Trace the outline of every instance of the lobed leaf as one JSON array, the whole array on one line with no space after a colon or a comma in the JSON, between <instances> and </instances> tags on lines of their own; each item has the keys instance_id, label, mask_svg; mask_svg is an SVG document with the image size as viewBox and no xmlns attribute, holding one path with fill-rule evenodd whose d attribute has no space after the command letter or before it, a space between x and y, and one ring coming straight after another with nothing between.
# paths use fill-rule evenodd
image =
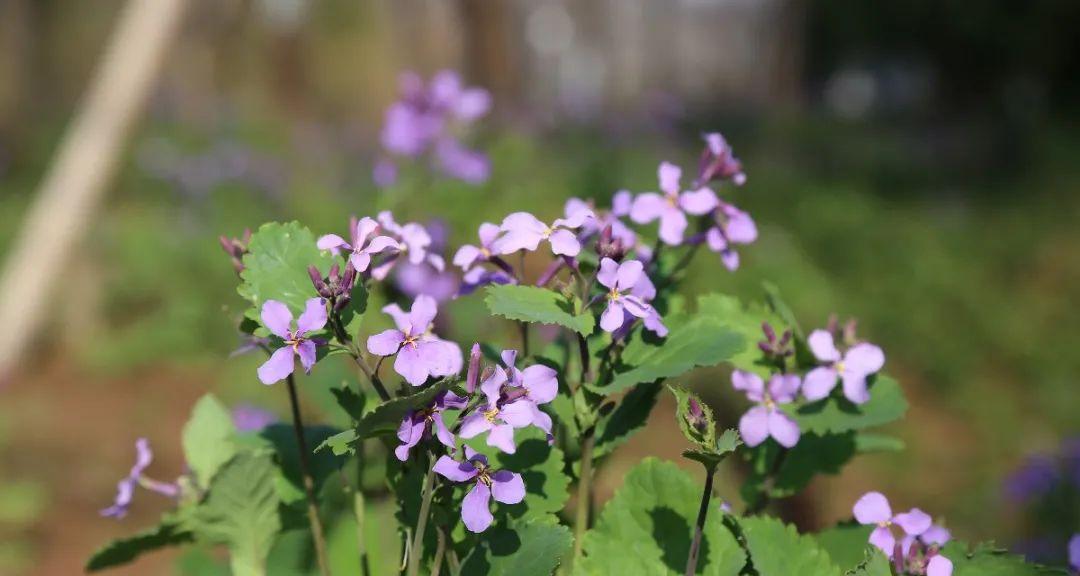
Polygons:
<instances>
[{"instance_id":1,"label":"lobed leaf","mask_svg":"<svg viewBox=\"0 0 1080 576\"><path fill-rule=\"evenodd\" d=\"M591 313L576 314L572 301L562 294L551 290L532 286L510 285L495 285L487 287L485 301L490 312L509 319L532 323L553 324L565 327L586 337L594 331L595 320Z\"/></svg>"}]
</instances>

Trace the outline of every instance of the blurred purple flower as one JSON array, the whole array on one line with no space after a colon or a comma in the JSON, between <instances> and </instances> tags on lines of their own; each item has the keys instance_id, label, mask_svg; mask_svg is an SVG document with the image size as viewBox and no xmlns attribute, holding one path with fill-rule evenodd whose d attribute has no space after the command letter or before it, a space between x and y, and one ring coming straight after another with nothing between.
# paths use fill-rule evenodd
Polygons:
<instances>
[{"instance_id":1,"label":"blurred purple flower","mask_svg":"<svg viewBox=\"0 0 1080 576\"><path fill-rule=\"evenodd\" d=\"M462 520L468 530L475 533L484 532L494 520L490 508L490 498L505 504L517 504L523 500L526 493L522 475L504 470L495 471L490 467L486 457L465 446L466 461L460 462L448 456L441 456L434 466L434 471L454 482L475 482L474 486L463 499L461 512Z\"/></svg>"},{"instance_id":2,"label":"blurred purple flower","mask_svg":"<svg viewBox=\"0 0 1080 576\"><path fill-rule=\"evenodd\" d=\"M234 407L232 411L232 417L233 423L237 430L241 432L257 432L272 424L279 422L279 418L271 411L248 404L242 404Z\"/></svg>"},{"instance_id":3,"label":"blurred purple flower","mask_svg":"<svg viewBox=\"0 0 1080 576\"><path fill-rule=\"evenodd\" d=\"M147 438L139 438L136 442L136 461L128 475L117 483L117 492L113 505L100 511L101 516L116 518L122 518L126 515L132 501L136 486L141 486L147 489L171 498L177 497L180 489L178 485L159 482L146 477L143 472L152 463L153 456Z\"/></svg>"},{"instance_id":4,"label":"blurred purple flower","mask_svg":"<svg viewBox=\"0 0 1080 576\"><path fill-rule=\"evenodd\" d=\"M419 410L410 411L403 419L397 431L397 435L401 443L395 450L395 456L401 461L406 461L412 448L423 440L431 437L433 430L438 440L452 452L455 450L455 437L444 423L442 412L448 409L464 409L468 402L467 398L462 398L449 391L445 391L438 394L429 405Z\"/></svg>"},{"instance_id":5,"label":"blurred purple flower","mask_svg":"<svg viewBox=\"0 0 1080 576\"><path fill-rule=\"evenodd\" d=\"M778 406L793 403L798 392L800 384L798 376L789 374L778 374L771 377L767 386L760 377L755 374L737 369L732 375L732 383L735 389L744 392L748 399L759 404L746 412L740 420L739 427L740 434L748 446L753 447L761 444L770 436L786 448L793 448L798 442L801 434L797 422Z\"/></svg>"},{"instance_id":6,"label":"blurred purple flower","mask_svg":"<svg viewBox=\"0 0 1080 576\"><path fill-rule=\"evenodd\" d=\"M863 404L870 399L866 379L881 370L885 361L884 354L880 347L867 343L858 343L851 347L842 356L835 346L833 336L829 331L819 329L812 332L807 340L810 350L823 365L813 369L806 374L803 384L803 394L809 401L816 401L827 397L836 385L838 377L843 381L843 391L848 400L856 404Z\"/></svg>"},{"instance_id":7,"label":"blurred purple flower","mask_svg":"<svg viewBox=\"0 0 1080 576\"><path fill-rule=\"evenodd\" d=\"M645 224L660 219L659 237L664 243L670 245L678 245L683 242L684 234L688 224L687 215L704 215L714 210L719 202L714 192L706 187L693 191L681 191L680 181L682 172L680 168L667 162L662 162L657 170L661 194L649 192L640 194L634 199L630 212L631 219L636 223Z\"/></svg>"},{"instance_id":8,"label":"blurred purple flower","mask_svg":"<svg viewBox=\"0 0 1080 576\"><path fill-rule=\"evenodd\" d=\"M394 370L413 386L421 386L430 377L440 377L455 374L461 370L463 362L461 351L456 344L439 338L430 331L437 312L437 304L434 298L422 294L415 299L410 311L406 313L395 303L381 309L392 317L397 327L369 337L367 341L368 352L380 356L395 356Z\"/></svg>"},{"instance_id":9,"label":"blurred purple flower","mask_svg":"<svg viewBox=\"0 0 1080 576\"><path fill-rule=\"evenodd\" d=\"M277 349L266 362L258 368L258 376L262 383L268 385L276 383L293 373L295 365L294 356L298 356L305 371L309 373L316 361L316 342L308 337L309 333L322 329L328 320L325 303L320 297L306 300L305 310L296 321L296 330L291 330L293 315L284 303L274 300L269 300L264 303L261 313L262 322L272 333L283 340L285 345Z\"/></svg>"}]
</instances>

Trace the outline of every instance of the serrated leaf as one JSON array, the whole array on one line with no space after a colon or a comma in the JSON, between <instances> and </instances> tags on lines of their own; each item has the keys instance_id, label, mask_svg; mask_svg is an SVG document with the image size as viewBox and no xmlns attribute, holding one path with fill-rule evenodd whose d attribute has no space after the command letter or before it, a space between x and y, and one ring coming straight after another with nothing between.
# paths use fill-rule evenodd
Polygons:
<instances>
[{"instance_id":1,"label":"serrated leaf","mask_svg":"<svg viewBox=\"0 0 1080 576\"><path fill-rule=\"evenodd\" d=\"M841 572L829 556L816 542L812 537L800 535L793 526L786 525L779 520L769 517L759 516L740 519L740 523L753 566L759 576L837 576Z\"/></svg>"},{"instance_id":2,"label":"serrated leaf","mask_svg":"<svg viewBox=\"0 0 1080 576\"><path fill-rule=\"evenodd\" d=\"M278 509L280 501L275 485L276 468L271 454L246 452L236 456L225 465L215 478L205 499L193 513L192 527L199 537L208 541L226 545L230 551L230 558L234 576L264 574L266 558L281 527Z\"/></svg>"},{"instance_id":3,"label":"serrated leaf","mask_svg":"<svg viewBox=\"0 0 1080 576\"><path fill-rule=\"evenodd\" d=\"M597 424L596 433L596 440L593 453L595 459L611 453L618 447L628 441L633 434L645 426L659 395L661 388L660 383L647 383L635 387L623 397L618 406L611 413L601 417Z\"/></svg>"},{"instance_id":4,"label":"serrated leaf","mask_svg":"<svg viewBox=\"0 0 1080 576\"><path fill-rule=\"evenodd\" d=\"M603 508L595 527L586 533L584 543L585 558L575 563L575 574L622 576L628 574L666 575L684 573L703 487L675 464L649 457L645 459L627 474L623 485ZM737 576L746 562L746 557L733 535L723 523L723 514L715 513L706 517L697 573L704 576Z\"/></svg>"},{"instance_id":5,"label":"serrated leaf","mask_svg":"<svg viewBox=\"0 0 1080 576\"><path fill-rule=\"evenodd\" d=\"M480 536L480 543L468 557L462 567L462 574L472 574L492 576L550 576L559 565L563 557L569 553L573 538L568 528L559 524L554 517L550 516L516 524L512 527L492 526Z\"/></svg>"},{"instance_id":6,"label":"serrated leaf","mask_svg":"<svg viewBox=\"0 0 1080 576\"><path fill-rule=\"evenodd\" d=\"M970 552L966 544L956 541L951 541L940 552L953 562L953 576L1067 576L1067 572L1059 569L1049 568L1035 564L1026 563L1022 556L1011 554L991 543L978 544Z\"/></svg>"},{"instance_id":7,"label":"serrated leaf","mask_svg":"<svg viewBox=\"0 0 1080 576\"><path fill-rule=\"evenodd\" d=\"M498 505L499 512L508 514L510 518L520 521L542 518L562 511L569 497L570 478L564 473L564 453L557 448L548 445L545 434L537 428L530 427L514 431L518 450L513 454L507 454L486 444L486 437L479 437L471 440L467 443L479 452L488 456L494 467L520 473L526 488L526 497L521 505Z\"/></svg>"},{"instance_id":8,"label":"serrated leaf","mask_svg":"<svg viewBox=\"0 0 1080 576\"><path fill-rule=\"evenodd\" d=\"M856 405L835 394L823 400L800 405L794 412L794 416L803 432L838 433L869 428L886 424L901 418L909 406L898 383L887 375L879 375L874 378L870 388L870 401L861 405Z\"/></svg>"},{"instance_id":9,"label":"serrated leaf","mask_svg":"<svg viewBox=\"0 0 1080 576\"><path fill-rule=\"evenodd\" d=\"M488 286L485 301L490 312L509 319L532 323L551 324L562 326L586 336L594 330L595 320L591 313L576 314L573 303L560 293L550 290L531 286L509 285Z\"/></svg>"},{"instance_id":10,"label":"serrated leaf","mask_svg":"<svg viewBox=\"0 0 1080 576\"><path fill-rule=\"evenodd\" d=\"M277 300L287 305L295 314L304 308L305 300L318 296L307 272L308 265L315 265L325 276L334 259L329 253L318 250L315 237L309 229L294 221L287 223L266 223L254 234L249 243L249 251L243 258L244 270L240 273L241 283L236 291L254 306L246 314L257 321L262 304L268 300Z\"/></svg>"},{"instance_id":11,"label":"serrated leaf","mask_svg":"<svg viewBox=\"0 0 1080 576\"><path fill-rule=\"evenodd\" d=\"M88 573L122 565L132 561L144 553L167 547L193 542L193 537L190 532L182 528L178 522L174 519L166 517L159 525L130 536L114 540L95 551L87 563L85 569Z\"/></svg>"},{"instance_id":12,"label":"serrated leaf","mask_svg":"<svg viewBox=\"0 0 1080 576\"><path fill-rule=\"evenodd\" d=\"M235 442L236 430L230 413L220 401L211 394L206 394L195 404L191 416L182 431L182 444L186 462L195 476L197 484L201 487L208 486L219 469L236 454L237 448Z\"/></svg>"},{"instance_id":13,"label":"serrated leaf","mask_svg":"<svg viewBox=\"0 0 1080 576\"><path fill-rule=\"evenodd\" d=\"M657 381L682 375L696 367L714 366L730 359L741 351L746 344L742 337L722 325L718 320L707 315L698 314L691 317L677 316L669 319L669 335L662 340L633 339L623 352L620 359L622 365L609 385L591 388L596 392L609 395L620 392L638 384Z\"/></svg>"},{"instance_id":14,"label":"serrated leaf","mask_svg":"<svg viewBox=\"0 0 1080 576\"><path fill-rule=\"evenodd\" d=\"M873 527L861 525L853 522L847 522L819 532L813 535L819 546L827 552L834 563L843 568L851 570L865 560L867 551L870 547L868 543L870 533Z\"/></svg>"}]
</instances>

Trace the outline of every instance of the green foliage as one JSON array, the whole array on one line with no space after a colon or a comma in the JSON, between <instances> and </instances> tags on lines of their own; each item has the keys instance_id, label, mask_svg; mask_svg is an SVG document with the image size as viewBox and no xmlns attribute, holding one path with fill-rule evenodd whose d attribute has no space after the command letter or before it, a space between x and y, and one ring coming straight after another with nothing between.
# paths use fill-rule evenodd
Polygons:
<instances>
[{"instance_id":1,"label":"green foliage","mask_svg":"<svg viewBox=\"0 0 1080 576\"><path fill-rule=\"evenodd\" d=\"M518 522L510 526L492 526L480 536L479 544L465 560L462 569L462 574L481 574L489 576L550 576L570 550L573 538L568 528L559 524L557 518L548 516L522 522Z\"/></svg>"},{"instance_id":2,"label":"green foliage","mask_svg":"<svg viewBox=\"0 0 1080 576\"><path fill-rule=\"evenodd\" d=\"M574 572L579 575L682 574L685 568L702 489L687 473L671 463L647 457L627 475L623 485L603 509L594 528L586 533L584 543L585 555ZM724 526L722 514L715 513L708 516L704 527L698 574L709 576L734 576L740 573L746 562L745 554L730 531Z\"/></svg>"},{"instance_id":3,"label":"green foliage","mask_svg":"<svg viewBox=\"0 0 1080 576\"><path fill-rule=\"evenodd\" d=\"M242 281L237 290L240 296L252 304L246 315L257 320L262 304L268 300L275 300L285 303L295 315L303 310L306 300L317 296L307 272L308 265L314 265L325 275L334 259L329 253L320 251L316 246L316 239L309 229L294 221L285 224L272 222L262 225L252 236L249 246L249 252L242 258L245 268L240 276Z\"/></svg>"},{"instance_id":4,"label":"green foliage","mask_svg":"<svg viewBox=\"0 0 1080 576\"><path fill-rule=\"evenodd\" d=\"M841 573L829 556L815 541L811 536L799 535L795 528L773 518L767 517L749 517L741 520L740 523L754 570L758 576L836 576Z\"/></svg>"},{"instance_id":5,"label":"green foliage","mask_svg":"<svg viewBox=\"0 0 1080 576\"><path fill-rule=\"evenodd\" d=\"M532 323L553 324L565 327L586 337L594 331L595 320L592 314L586 313L579 314L575 312L574 303L563 294L539 287L514 285L496 285L487 287L485 301L490 312L509 319Z\"/></svg>"},{"instance_id":6,"label":"green foliage","mask_svg":"<svg viewBox=\"0 0 1080 576\"><path fill-rule=\"evenodd\" d=\"M88 573L122 565L130 562L145 553L163 548L193 542L193 535L184 528L175 516L166 516L159 525L127 537L115 540L95 551L87 563L85 569Z\"/></svg>"},{"instance_id":7,"label":"green foliage","mask_svg":"<svg viewBox=\"0 0 1080 576\"><path fill-rule=\"evenodd\" d=\"M1067 576L1067 571L1049 568L1037 565L1025 563L1022 556L1010 554L992 543L979 544L969 551L966 544L956 541L952 541L945 546L941 553L950 559L954 564L953 576Z\"/></svg>"},{"instance_id":8,"label":"green foliage","mask_svg":"<svg viewBox=\"0 0 1080 576\"><path fill-rule=\"evenodd\" d=\"M885 375L874 376L870 389L871 399L863 405L856 405L835 394L821 401L800 405L793 414L803 432L828 433L838 433L869 428L886 424L902 418L908 407L900 385L893 379Z\"/></svg>"},{"instance_id":9,"label":"green foliage","mask_svg":"<svg viewBox=\"0 0 1080 576\"><path fill-rule=\"evenodd\" d=\"M265 574L265 561L282 524L278 511L280 499L275 486L276 468L271 454L246 452L238 455L226 464L215 479L204 501L192 514L191 525L202 540L228 545L234 576Z\"/></svg>"},{"instance_id":10,"label":"green foliage","mask_svg":"<svg viewBox=\"0 0 1080 576\"><path fill-rule=\"evenodd\" d=\"M218 399L210 393L202 397L193 408L191 417L184 427L182 434L182 443L186 462L194 475L199 486L204 487L209 486L214 476L224 464L236 455L237 447L234 441L236 432L230 413Z\"/></svg>"}]
</instances>

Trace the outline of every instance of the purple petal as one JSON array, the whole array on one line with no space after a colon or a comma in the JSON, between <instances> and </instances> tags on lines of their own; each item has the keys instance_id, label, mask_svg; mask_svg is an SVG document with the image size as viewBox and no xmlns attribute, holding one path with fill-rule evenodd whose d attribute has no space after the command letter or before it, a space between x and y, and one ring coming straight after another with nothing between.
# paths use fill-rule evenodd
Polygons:
<instances>
[{"instance_id":1,"label":"purple petal","mask_svg":"<svg viewBox=\"0 0 1080 576\"><path fill-rule=\"evenodd\" d=\"M639 224L645 224L653 221L659 218L669 206L666 200L658 194L654 193L644 193L635 197L630 211L630 216L631 220Z\"/></svg>"},{"instance_id":2,"label":"purple petal","mask_svg":"<svg viewBox=\"0 0 1080 576\"><path fill-rule=\"evenodd\" d=\"M733 387L737 390L745 392L750 399L754 401L760 401L763 397L765 386L763 380L757 375L751 372L740 370L735 370L732 374L732 381Z\"/></svg>"},{"instance_id":3,"label":"purple petal","mask_svg":"<svg viewBox=\"0 0 1080 576\"><path fill-rule=\"evenodd\" d=\"M747 411L741 418L739 424L739 430L743 440L748 446L753 447L761 444L769 435L769 412L764 406L757 406Z\"/></svg>"},{"instance_id":4,"label":"purple petal","mask_svg":"<svg viewBox=\"0 0 1080 576\"><path fill-rule=\"evenodd\" d=\"M678 245L682 243L685 230L688 224L685 214L677 208L667 207L661 216L661 221L659 231L659 236L662 241L669 245Z\"/></svg>"},{"instance_id":5,"label":"purple petal","mask_svg":"<svg viewBox=\"0 0 1080 576\"><path fill-rule=\"evenodd\" d=\"M304 334L321 329L325 326L327 319L326 305L321 298L311 298L306 301L305 309L298 319L297 324L297 332Z\"/></svg>"},{"instance_id":6,"label":"purple petal","mask_svg":"<svg viewBox=\"0 0 1080 576\"><path fill-rule=\"evenodd\" d=\"M275 300L267 300L263 305L261 311L261 317L263 325L275 335L281 338L285 339L289 338L289 332L291 327L292 315L285 304Z\"/></svg>"},{"instance_id":7,"label":"purple petal","mask_svg":"<svg viewBox=\"0 0 1080 576\"><path fill-rule=\"evenodd\" d=\"M869 375L880 371L884 364L885 358L882 350L877 346L867 343L860 343L848 350L843 359L845 373L865 375Z\"/></svg>"},{"instance_id":8,"label":"purple petal","mask_svg":"<svg viewBox=\"0 0 1080 576\"><path fill-rule=\"evenodd\" d=\"M549 240L553 254L574 257L580 253L581 247L580 243L574 233L565 229L557 229L549 236Z\"/></svg>"},{"instance_id":9,"label":"purple petal","mask_svg":"<svg viewBox=\"0 0 1080 576\"><path fill-rule=\"evenodd\" d=\"M612 259L606 257L601 260L599 270L597 273L597 281L602 285L608 288L617 288L619 264Z\"/></svg>"},{"instance_id":10,"label":"purple petal","mask_svg":"<svg viewBox=\"0 0 1080 576\"><path fill-rule=\"evenodd\" d=\"M487 529L493 521L493 517L489 509L490 490L483 482L477 482L474 487L465 497L462 502L462 520L468 530L475 533L480 533Z\"/></svg>"},{"instance_id":11,"label":"purple petal","mask_svg":"<svg viewBox=\"0 0 1080 576\"><path fill-rule=\"evenodd\" d=\"M288 346L284 346L275 351L267 361L258 368L257 373L261 382L266 385L273 384L283 379L292 373L294 369L293 350Z\"/></svg>"},{"instance_id":12,"label":"purple petal","mask_svg":"<svg viewBox=\"0 0 1080 576\"><path fill-rule=\"evenodd\" d=\"M411 386L419 386L424 384L430 374L427 366L421 357L418 347L413 343L402 346L395 359L394 366L395 371L405 379Z\"/></svg>"},{"instance_id":13,"label":"purple petal","mask_svg":"<svg viewBox=\"0 0 1080 576\"><path fill-rule=\"evenodd\" d=\"M389 356L397 353L399 348L405 339L405 335L398 330L390 329L380 333L370 336L367 341L367 350L372 354L379 356Z\"/></svg>"},{"instance_id":14,"label":"purple petal","mask_svg":"<svg viewBox=\"0 0 1080 576\"><path fill-rule=\"evenodd\" d=\"M475 467L469 462L460 462L455 460L448 456L444 455L438 459L433 468L435 472L452 481L457 482L466 482L476 477L477 471Z\"/></svg>"},{"instance_id":15,"label":"purple petal","mask_svg":"<svg viewBox=\"0 0 1080 576\"><path fill-rule=\"evenodd\" d=\"M493 425L482 413L474 412L466 416L462 424L459 434L462 438L469 439L492 429Z\"/></svg>"},{"instance_id":16,"label":"purple petal","mask_svg":"<svg viewBox=\"0 0 1080 576\"><path fill-rule=\"evenodd\" d=\"M658 169L658 178L661 191L669 195L674 195L678 194L680 189L681 168L666 161L661 163Z\"/></svg>"},{"instance_id":17,"label":"purple petal","mask_svg":"<svg viewBox=\"0 0 1080 576\"><path fill-rule=\"evenodd\" d=\"M926 576L951 576L953 572L953 563L947 558L939 554L932 557L927 564L926 572ZM1073 565L1075 566L1080 565L1080 559Z\"/></svg>"},{"instance_id":18,"label":"purple petal","mask_svg":"<svg viewBox=\"0 0 1080 576\"><path fill-rule=\"evenodd\" d=\"M335 234L328 234L320 237L317 241L316 245L319 250L329 250L335 254L336 254L343 248L351 250L351 246L341 237Z\"/></svg>"},{"instance_id":19,"label":"purple petal","mask_svg":"<svg viewBox=\"0 0 1080 576\"><path fill-rule=\"evenodd\" d=\"M837 373L832 367L822 366L809 371L804 378L802 386L802 392L805 398L810 401L816 401L827 397L835 387L837 382Z\"/></svg>"},{"instance_id":20,"label":"purple petal","mask_svg":"<svg viewBox=\"0 0 1080 576\"><path fill-rule=\"evenodd\" d=\"M793 374L778 374L771 377L768 384L769 393L773 400L782 404L793 402L797 394L800 384L800 380L798 376Z\"/></svg>"},{"instance_id":21,"label":"purple petal","mask_svg":"<svg viewBox=\"0 0 1080 576\"><path fill-rule=\"evenodd\" d=\"M832 334L825 330L818 329L813 331L807 339L808 346L818 360L824 362L835 362L841 360L841 355L835 346Z\"/></svg>"},{"instance_id":22,"label":"purple petal","mask_svg":"<svg viewBox=\"0 0 1080 576\"><path fill-rule=\"evenodd\" d=\"M883 552L887 557L892 557L895 549L896 540L889 527L879 526L872 531L868 542L873 545Z\"/></svg>"},{"instance_id":23,"label":"purple petal","mask_svg":"<svg viewBox=\"0 0 1080 576\"><path fill-rule=\"evenodd\" d=\"M716 194L710 188L702 188L696 191L682 193L679 197L679 205L681 209L687 213L694 215L703 215L708 213L715 209L719 204Z\"/></svg>"},{"instance_id":24,"label":"purple petal","mask_svg":"<svg viewBox=\"0 0 1080 576\"><path fill-rule=\"evenodd\" d=\"M622 326L624 318L623 310L623 306L620 301L609 298L607 306L601 316L600 325L603 330L607 332L614 332Z\"/></svg>"},{"instance_id":25,"label":"purple petal","mask_svg":"<svg viewBox=\"0 0 1080 576\"><path fill-rule=\"evenodd\" d=\"M768 415L768 426L769 434L781 445L787 448L792 448L797 444L800 437L800 430L798 424L786 414L779 410L772 410Z\"/></svg>"},{"instance_id":26,"label":"purple petal","mask_svg":"<svg viewBox=\"0 0 1080 576\"><path fill-rule=\"evenodd\" d=\"M492 427L488 435L487 441L487 445L495 447L508 454L512 454L516 452L516 446L514 440L514 436L513 427L509 425L497 425Z\"/></svg>"},{"instance_id":27,"label":"purple petal","mask_svg":"<svg viewBox=\"0 0 1080 576\"><path fill-rule=\"evenodd\" d=\"M553 369L547 366L541 365L534 365L526 368L522 371L522 379L523 385L528 392L529 399L538 404L544 404L553 400L558 392L558 387L557 372Z\"/></svg>"},{"instance_id":28,"label":"purple petal","mask_svg":"<svg viewBox=\"0 0 1080 576\"><path fill-rule=\"evenodd\" d=\"M305 340L299 344L296 351L299 357L305 372L310 373L311 369L314 365L317 358L315 341Z\"/></svg>"},{"instance_id":29,"label":"purple petal","mask_svg":"<svg viewBox=\"0 0 1080 576\"><path fill-rule=\"evenodd\" d=\"M522 501L526 494L525 487L521 475L504 470L501 470L492 475L493 484L491 488L494 499L499 502L506 504L516 504Z\"/></svg>"},{"instance_id":30,"label":"purple petal","mask_svg":"<svg viewBox=\"0 0 1080 576\"><path fill-rule=\"evenodd\" d=\"M617 288L620 290L628 290L634 287L643 274L644 266L640 261L634 260L628 260L619 265L617 272Z\"/></svg>"},{"instance_id":31,"label":"purple petal","mask_svg":"<svg viewBox=\"0 0 1080 576\"><path fill-rule=\"evenodd\" d=\"M892 520L892 513L891 508L887 499L884 495L878 492L870 492L863 495L855 504L853 508L853 514L855 518L860 524L867 525L878 524L888 522ZM887 553L892 554L891 546Z\"/></svg>"},{"instance_id":32,"label":"purple petal","mask_svg":"<svg viewBox=\"0 0 1080 576\"><path fill-rule=\"evenodd\" d=\"M929 529L932 523L931 517L924 512L917 508L913 508L905 513L897 514L893 520L895 524L899 525L908 535L915 536L919 536Z\"/></svg>"}]
</instances>

